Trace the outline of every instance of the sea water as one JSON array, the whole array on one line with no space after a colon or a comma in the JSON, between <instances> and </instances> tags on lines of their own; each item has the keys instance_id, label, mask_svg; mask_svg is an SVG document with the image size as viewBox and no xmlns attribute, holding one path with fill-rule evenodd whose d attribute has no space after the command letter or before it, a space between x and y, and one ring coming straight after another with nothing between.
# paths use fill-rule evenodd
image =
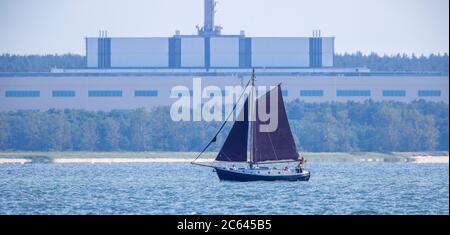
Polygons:
<instances>
[{"instance_id":1,"label":"sea water","mask_svg":"<svg viewBox=\"0 0 450 235\"><path fill-rule=\"evenodd\" d=\"M306 165L312 174L309 182L229 182L219 181L212 169L181 163L156 163L150 164L0 164L0 214L449 214L449 164L373 163L313 163Z\"/></svg>"}]
</instances>

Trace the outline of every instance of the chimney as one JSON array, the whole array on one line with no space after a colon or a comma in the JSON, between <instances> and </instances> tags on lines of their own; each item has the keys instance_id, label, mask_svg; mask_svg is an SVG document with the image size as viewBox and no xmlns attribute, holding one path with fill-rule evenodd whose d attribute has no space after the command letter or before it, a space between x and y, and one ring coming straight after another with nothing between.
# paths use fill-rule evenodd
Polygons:
<instances>
[{"instance_id":1,"label":"chimney","mask_svg":"<svg viewBox=\"0 0 450 235\"><path fill-rule=\"evenodd\" d=\"M214 28L214 22L215 8L215 4L214 0L204 0L204 31L207 32L212 32Z\"/></svg>"}]
</instances>

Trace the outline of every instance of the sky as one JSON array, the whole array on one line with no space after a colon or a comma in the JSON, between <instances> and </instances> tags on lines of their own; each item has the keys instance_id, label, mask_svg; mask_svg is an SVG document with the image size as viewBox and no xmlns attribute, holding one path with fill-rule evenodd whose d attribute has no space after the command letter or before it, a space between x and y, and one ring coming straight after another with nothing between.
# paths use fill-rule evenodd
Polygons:
<instances>
[{"instance_id":1,"label":"sky","mask_svg":"<svg viewBox=\"0 0 450 235\"><path fill-rule=\"evenodd\" d=\"M383 55L391 55L399 53L423 55L449 53L449 0L270 0L219 0L217 7L216 24L223 26L222 34L239 34L240 30L245 30L246 36L312 36L312 29L321 29L321 36L335 36L335 53L351 53L359 51L365 54L373 52ZM57 54L68 53L85 54L84 38L88 36L98 36L99 29L108 30L109 37L147 37L156 36L171 37L177 29L183 34L196 34L195 25L203 25L203 0L125 0L121 1L107 0L0 0L0 53L23 54Z\"/></svg>"}]
</instances>

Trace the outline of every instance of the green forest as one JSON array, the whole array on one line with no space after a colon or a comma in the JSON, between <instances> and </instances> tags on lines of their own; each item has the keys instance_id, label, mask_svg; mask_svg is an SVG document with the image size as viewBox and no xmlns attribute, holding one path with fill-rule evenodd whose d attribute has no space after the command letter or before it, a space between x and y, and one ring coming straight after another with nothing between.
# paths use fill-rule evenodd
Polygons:
<instances>
[{"instance_id":1,"label":"green forest","mask_svg":"<svg viewBox=\"0 0 450 235\"><path fill-rule=\"evenodd\" d=\"M0 57L0 72L49 72L53 68L78 68L86 66L86 61L85 56L78 55L74 54L54 55L20 55L2 54Z\"/></svg>"},{"instance_id":2,"label":"green forest","mask_svg":"<svg viewBox=\"0 0 450 235\"><path fill-rule=\"evenodd\" d=\"M221 124L220 122L174 122L170 119L169 107L160 107L147 111L142 109L126 111L97 112L74 110L20 111L0 113L0 150L85 151L200 151L214 135ZM287 104L288 118L299 150L315 152L366 151L388 152L395 151L448 151L449 131L449 106L444 103L427 102L422 100L409 103L368 101L364 103L329 103L317 104L305 103L297 100ZM217 141L209 150L219 150L231 126L231 121L219 136Z\"/></svg>"},{"instance_id":3,"label":"green forest","mask_svg":"<svg viewBox=\"0 0 450 235\"><path fill-rule=\"evenodd\" d=\"M377 71L400 72L404 71L409 72L438 72L444 75L449 75L449 59L448 54L439 55L432 54L428 56L422 55L418 57L414 55L410 56L403 54L398 54L394 56L380 56L376 53L372 53L368 55L364 55L360 52L353 54L336 54L334 58L334 66L342 68L351 67L366 67L373 71Z\"/></svg>"},{"instance_id":4,"label":"green forest","mask_svg":"<svg viewBox=\"0 0 450 235\"><path fill-rule=\"evenodd\" d=\"M366 55L359 52L354 54L336 54L334 58L334 63L335 67L343 68L350 67L366 67L374 71L388 71L431 72L438 72L444 75L449 75L449 59L448 54L438 55L432 54L428 56L422 55L418 57L414 55L410 56L397 54L393 56L380 56L374 53ZM0 57L0 72L48 72L52 68L76 68L85 67L85 57L80 55L71 54L57 55L32 55L26 56L18 55L2 54Z\"/></svg>"}]
</instances>

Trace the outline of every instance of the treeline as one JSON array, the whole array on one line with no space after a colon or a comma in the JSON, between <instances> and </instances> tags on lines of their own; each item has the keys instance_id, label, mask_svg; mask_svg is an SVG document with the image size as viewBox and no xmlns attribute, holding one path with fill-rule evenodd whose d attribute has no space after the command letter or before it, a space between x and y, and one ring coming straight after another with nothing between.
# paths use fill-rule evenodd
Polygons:
<instances>
[{"instance_id":1,"label":"treeline","mask_svg":"<svg viewBox=\"0 0 450 235\"><path fill-rule=\"evenodd\" d=\"M173 122L170 118L168 107L160 107L149 111L142 110L101 112L93 112L74 110L50 110L45 112L29 111L4 112L0 114L0 150L91 151L200 151L213 136L221 123L217 122ZM287 110L294 136L300 150L309 151L448 151L449 131L448 121L449 109L448 104L419 101L411 103L383 102L350 103L334 103L314 104L295 101L287 104ZM218 150L224 141L232 123L229 123L219 136L217 141L209 150Z\"/></svg>"},{"instance_id":2,"label":"treeline","mask_svg":"<svg viewBox=\"0 0 450 235\"><path fill-rule=\"evenodd\" d=\"M49 72L53 68L77 68L86 66L85 56L78 55L74 54L54 55L20 55L2 54L0 57L0 72Z\"/></svg>"},{"instance_id":3,"label":"treeline","mask_svg":"<svg viewBox=\"0 0 450 235\"><path fill-rule=\"evenodd\" d=\"M421 100L410 103L394 102L379 102L367 101L363 103L350 102L346 103L334 103L314 104L295 101L289 104L287 108L292 129L299 141L302 149L309 151L379 151L383 152L390 151L432 151L437 150L448 151L449 131L449 106L445 103L436 103Z\"/></svg>"},{"instance_id":4,"label":"treeline","mask_svg":"<svg viewBox=\"0 0 450 235\"><path fill-rule=\"evenodd\" d=\"M376 53L372 53L368 55L365 55L360 52L353 54L336 54L334 58L334 67L366 67L373 71L382 71L397 72L401 71L412 72L439 72L446 75L449 75L449 58L447 53L441 55L430 54L432 55L426 56L422 55L418 57L415 55L409 56L405 54L402 55L398 54L394 56L380 56Z\"/></svg>"},{"instance_id":5,"label":"treeline","mask_svg":"<svg viewBox=\"0 0 450 235\"><path fill-rule=\"evenodd\" d=\"M448 75L449 69L449 59L448 54L440 55L432 54L428 56L420 56L418 57L414 55L410 56L397 54L396 56L380 56L374 53L366 56L359 52L355 54L336 54L334 61L335 67L366 67L374 71L392 71L439 72ZM31 55L27 56L4 54L0 56L0 72L48 72L52 68L70 68L85 67L85 56L72 54L56 55Z\"/></svg>"}]
</instances>

